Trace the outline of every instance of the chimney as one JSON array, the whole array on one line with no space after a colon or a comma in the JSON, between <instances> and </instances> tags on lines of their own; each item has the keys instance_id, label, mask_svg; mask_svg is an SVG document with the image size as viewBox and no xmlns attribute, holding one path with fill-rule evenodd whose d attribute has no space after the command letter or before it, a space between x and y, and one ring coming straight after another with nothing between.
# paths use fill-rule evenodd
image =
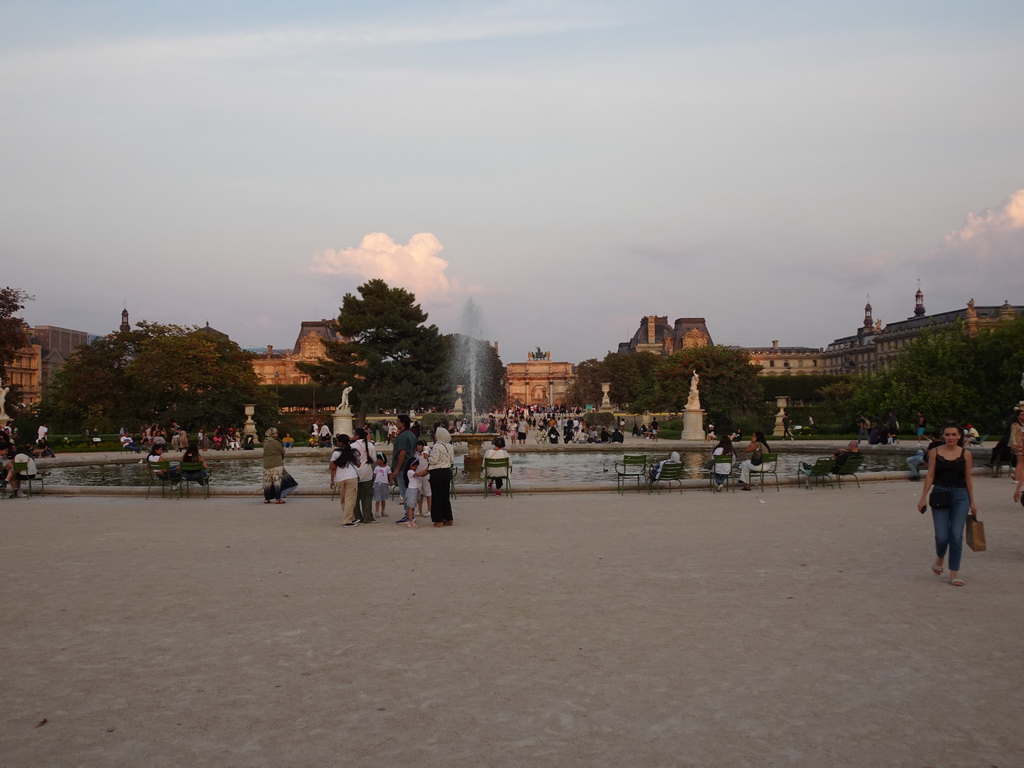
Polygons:
<instances>
[{"instance_id":1,"label":"chimney","mask_svg":"<svg viewBox=\"0 0 1024 768\"><path fill-rule=\"evenodd\" d=\"M273 346L271 345L267 345L267 358L271 358L273 353Z\"/></svg>"},{"instance_id":2,"label":"chimney","mask_svg":"<svg viewBox=\"0 0 1024 768\"><path fill-rule=\"evenodd\" d=\"M774 340L773 339L772 344L773 349L777 350L779 345L779 341L778 340Z\"/></svg>"}]
</instances>

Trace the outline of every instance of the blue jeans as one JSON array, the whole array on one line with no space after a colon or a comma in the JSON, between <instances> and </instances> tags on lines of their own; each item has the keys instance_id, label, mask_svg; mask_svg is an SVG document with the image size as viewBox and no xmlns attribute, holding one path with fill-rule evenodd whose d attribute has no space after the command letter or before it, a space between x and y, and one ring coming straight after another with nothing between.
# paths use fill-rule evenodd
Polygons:
<instances>
[{"instance_id":1,"label":"blue jeans","mask_svg":"<svg viewBox=\"0 0 1024 768\"><path fill-rule=\"evenodd\" d=\"M969 513L970 501L968 492L966 488L945 488L933 486L940 490L949 490L952 495L951 505L946 508L932 508L932 514L935 531L936 551L936 557L944 557L948 547L949 553L948 567L952 572L960 569L965 524Z\"/></svg>"},{"instance_id":2,"label":"blue jeans","mask_svg":"<svg viewBox=\"0 0 1024 768\"><path fill-rule=\"evenodd\" d=\"M913 479L919 479L921 468L925 466L928 461L922 451L907 458L906 463Z\"/></svg>"}]
</instances>

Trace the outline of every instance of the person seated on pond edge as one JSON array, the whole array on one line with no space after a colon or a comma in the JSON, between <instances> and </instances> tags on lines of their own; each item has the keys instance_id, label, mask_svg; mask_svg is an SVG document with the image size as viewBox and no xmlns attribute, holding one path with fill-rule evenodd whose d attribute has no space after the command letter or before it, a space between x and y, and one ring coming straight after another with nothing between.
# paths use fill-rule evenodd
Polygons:
<instances>
[{"instance_id":1,"label":"person seated on pond edge","mask_svg":"<svg viewBox=\"0 0 1024 768\"><path fill-rule=\"evenodd\" d=\"M611 443L624 443L624 436L617 426L611 436Z\"/></svg>"},{"instance_id":2,"label":"person seated on pond edge","mask_svg":"<svg viewBox=\"0 0 1024 768\"><path fill-rule=\"evenodd\" d=\"M915 454L907 458L906 461L910 475L909 480L914 481L920 480L921 475L920 470L927 465L927 452L933 448L943 444L944 441L937 435L933 434L929 436L931 441L926 448L918 448Z\"/></svg>"}]
</instances>

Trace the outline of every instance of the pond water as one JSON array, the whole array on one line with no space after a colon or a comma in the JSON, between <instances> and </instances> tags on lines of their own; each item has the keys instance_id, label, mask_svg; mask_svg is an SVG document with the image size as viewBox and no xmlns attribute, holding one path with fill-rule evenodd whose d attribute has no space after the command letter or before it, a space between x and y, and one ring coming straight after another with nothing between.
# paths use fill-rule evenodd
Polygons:
<instances>
[{"instance_id":1,"label":"pond water","mask_svg":"<svg viewBox=\"0 0 1024 768\"><path fill-rule=\"evenodd\" d=\"M615 486L615 463L622 460L620 454L591 452L541 453L513 453L512 458L513 469L512 480L532 487L607 484ZM76 486L146 486L148 482L147 468L141 463L125 464L101 464L71 467L56 467L49 469L48 484ZM248 460L219 460L207 453L206 460L213 474L213 486L251 487L255 490L262 487L262 464L259 458ZM286 460L286 467L304 489L329 488L327 454L322 457L297 457ZM888 454L866 455L860 472L906 471L905 456ZM708 476L702 466L710 454L707 450L681 452L687 478L698 479ZM779 454L778 476L794 476L800 460L814 460L814 456L799 454ZM456 484L476 484L480 482L459 474ZM456 456L457 465L461 470L463 456Z\"/></svg>"}]
</instances>

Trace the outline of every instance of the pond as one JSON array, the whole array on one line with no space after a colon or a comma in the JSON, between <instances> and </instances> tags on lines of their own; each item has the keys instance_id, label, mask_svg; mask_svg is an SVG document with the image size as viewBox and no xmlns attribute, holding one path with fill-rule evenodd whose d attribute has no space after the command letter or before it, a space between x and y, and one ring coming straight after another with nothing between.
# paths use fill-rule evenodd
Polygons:
<instances>
[{"instance_id":1,"label":"pond","mask_svg":"<svg viewBox=\"0 0 1024 768\"><path fill-rule=\"evenodd\" d=\"M615 463L622 460L620 454L589 452L511 452L513 468L512 482L539 488L578 485L591 486L605 484L615 487ZM141 463L103 464L50 468L47 484L74 486L146 486L148 482L147 467ZM218 460L215 454L206 454L206 460L213 474L213 486L250 487L255 491L262 486L262 464L259 458L235 460ZM298 481L301 489L329 489L327 453L322 457L294 457L286 460L287 469ZM892 471L906 471L905 456L890 454L866 454L860 473ZM707 476L702 466L709 456L709 450L681 451L687 478L701 479ZM778 476L795 476L800 460L813 460L813 456L795 453L779 455ZM461 473L456 480L457 484L479 484ZM461 469L463 456L456 456L457 466Z\"/></svg>"}]
</instances>

